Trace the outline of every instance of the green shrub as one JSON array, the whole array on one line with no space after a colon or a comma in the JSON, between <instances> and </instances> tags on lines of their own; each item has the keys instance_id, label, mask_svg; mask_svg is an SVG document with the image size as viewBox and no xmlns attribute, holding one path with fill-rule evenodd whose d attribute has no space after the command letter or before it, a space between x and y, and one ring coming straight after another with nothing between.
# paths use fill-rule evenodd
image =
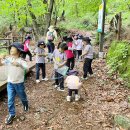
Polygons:
<instances>
[{"instance_id":1,"label":"green shrub","mask_svg":"<svg viewBox=\"0 0 130 130\"><path fill-rule=\"evenodd\" d=\"M115 72L120 74L121 77L129 83L130 83L130 54L129 56L130 52L129 53L130 49L130 45L127 42L123 41L118 42L114 41L111 45L111 47L109 49L107 56L107 63L110 69L109 71L109 75L110 74L116 73Z\"/></svg>"}]
</instances>

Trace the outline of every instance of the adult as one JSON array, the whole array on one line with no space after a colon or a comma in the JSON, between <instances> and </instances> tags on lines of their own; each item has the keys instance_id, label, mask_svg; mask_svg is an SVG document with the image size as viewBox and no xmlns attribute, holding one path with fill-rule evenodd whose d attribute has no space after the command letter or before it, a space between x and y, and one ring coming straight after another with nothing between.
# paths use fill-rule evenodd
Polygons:
<instances>
[{"instance_id":1,"label":"adult","mask_svg":"<svg viewBox=\"0 0 130 130\"><path fill-rule=\"evenodd\" d=\"M84 57L84 60L83 71L84 72L83 79L85 79L86 81L87 77L88 72L91 76L93 74L92 67L91 66L93 58L93 48L90 41L92 40L88 37L85 37L83 40L85 44L85 47L82 55L80 56Z\"/></svg>"},{"instance_id":2,"label":"adult","mask_svg":"<svg viewBox=\"0 0 130 130\"><path fill-rule=\"evenodd\" d=\"M57 33L53 26L52 25L48 28L49 30L47 33L46 37L46 41L48 49L48 53L50 53L50 56L49 58L52 62L52 58L51 55L53 52L55 48L54 41L55 40L57 39Z\"/></svg>"},{"instance_id":3,"label":"adult","mask_svg":"<svg viewBox=\"0 0 130 130\"><path fill-rule=\"evenodd\" d=\"M29 55L30 62L31 60L32 62L32 57L30 45L31 38L32 37L28 36L25 38L24 45L24 51L23 58L25 59L27 54L28 55Z\"/></svg>"}]
</instances>

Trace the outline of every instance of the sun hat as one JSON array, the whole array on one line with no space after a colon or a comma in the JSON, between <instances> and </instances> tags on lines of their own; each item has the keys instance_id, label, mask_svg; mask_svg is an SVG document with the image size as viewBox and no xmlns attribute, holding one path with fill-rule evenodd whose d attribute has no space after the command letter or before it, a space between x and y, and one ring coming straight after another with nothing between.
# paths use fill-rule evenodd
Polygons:
<instances>
[{"instance_id":1,"label":"sun hat","mask_svg":"<svg viewBox=\"0 0 130 130\"><path fill-rule=\"evenodd\" d=\"M54 30L54 26L52 24L48 29L50 30L48 31L53 31Z\"/></svg>"},{"instance_id":2,"label":"sun hat","mask_svg":"<svg viewBox=\"0 0 130 130\"><path fill-rule=\"evenodd\" d=\"M21 43L17 42L15 42L11 44L10 47L10 48L13 47L17 48L20 52L24 52L24 47Z\"/></svg>"},{"instance_id":3,"label":"sun hat","mask_svg":"<svg viewBox=\"0 0 130 130\"><path fill-rule=\"evenodd\" d=\"M38 46L39 48L40 45L44 45L45 47L45 42L42 40L38 41L37 47Z\"/></svg>"}]
</instances>

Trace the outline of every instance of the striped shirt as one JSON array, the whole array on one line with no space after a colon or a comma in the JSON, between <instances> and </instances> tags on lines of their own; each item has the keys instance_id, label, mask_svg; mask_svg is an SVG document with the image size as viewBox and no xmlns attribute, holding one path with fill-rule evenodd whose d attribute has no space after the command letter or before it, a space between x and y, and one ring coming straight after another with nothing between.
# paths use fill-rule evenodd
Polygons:
<instances>
[{"instance_id":1,"label":"striped shirt","mask_svg":"<svg viewBox=\"0 0 130 130\"><path fill-rule=\"evenodd\" d=\"M38 56L38 54L45 54L45 50L39 47L37 47L34 52L36 53L36 63L45 63L45 57L43 56Z\"/></svg>"}]
</instances>

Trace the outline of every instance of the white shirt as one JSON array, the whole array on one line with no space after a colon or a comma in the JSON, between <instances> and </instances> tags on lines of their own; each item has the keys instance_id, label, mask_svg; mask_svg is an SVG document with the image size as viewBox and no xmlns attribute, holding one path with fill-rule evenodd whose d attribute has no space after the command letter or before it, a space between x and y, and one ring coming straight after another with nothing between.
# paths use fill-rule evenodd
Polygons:
<instances>
[{"instance_id":1,"label":"white shirt","mask_svg":"<svg viewBox=\"0 0 130 130\"><path fill-rule=\"evenodd\" d=\"M76 50L82 50L83 48L83 43L81 39L77 39L79 40L76 40Z\"/></svg>"},{"instance_id":2,"label":"white shirt","mask_svg":"<svg viewBox=\"0 0 130 130\"><path fill-rule=\"evenodd\" d=\"M88 45L85 46L84 53L87 52L89 52L83 57L86 58L93 59L93 47L92 46L88 44Z\"/></svg>"},{"instance_id":3,"label":"white shirt","mask_svg":"<svg viewBox=\"0 0 130 130\"><path fill-rule=\"evenodd\" d=\"M25 72L28 68L26 61L25 61L21 58L15 59L12 57L10 57L6 59L1 62L6 65L7 65L7 70L8 68L7 75L7 81L11 83L14 83L15 84L24 82L25 74ZM20 64L20 66L16 67L18 66L12 65L12 62L14 62L14 61Z\"/></svg>"}]
</instances>

